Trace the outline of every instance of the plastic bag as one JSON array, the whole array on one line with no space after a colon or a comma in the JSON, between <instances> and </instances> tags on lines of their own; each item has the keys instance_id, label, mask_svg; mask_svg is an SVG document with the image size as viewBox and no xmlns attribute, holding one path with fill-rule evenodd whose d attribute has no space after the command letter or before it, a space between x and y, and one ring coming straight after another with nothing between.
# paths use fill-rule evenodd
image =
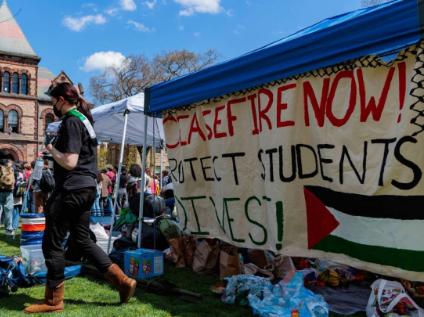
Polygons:
<instances>
[{"instance_id":1,"label":"plastic bag","mask_svg":"<svg viewBox=\"0 0 424 317\"><path fill-rule=\"evenodd\" d=\"M265 292L269 293L272 288L271 282L267 279L261 277L250 275L237 275L224 279L228 282L222 297L222 301L228 304L236 304L246 305L248 304L247 297L250 294L259 298L261 298L263 293Z\"/></svg>"},{"instance_id":2,"label":"plastic bag","mask_svg":"<svg viewBox=\"0 0 424 317\"><path fill-rule=\"evenodd\" d=\"M290 317L293 311L297 311L301 317L323 317L328 316L329 312L328 305L322 297L305 288L303 284L303 274L298 271L288 283L282 281L277 284L275 284L271 290L264 290L262 298L250 293L248 297L249 303L253 310L253 313L261 317Z\"/></svg>"},{"instance_id":3,"label":"plastic bag","mask_svg":"<svg viewBox=\"0 0 424 317\"><path fill-rule=\"evenodd\" d=\"M214 271L218 262L219 258L219 243L216 241L206 239L199 242L196 247L193 258L192 267L193 271L198 273L204 271L209 272Z\"/></svg>"},{"instance_id":4,"label":"plastic bag","mask_svg":"<svg viewBox=\"0 0 424 317\"><path fill-rule=\"evenodd\" d=\"M227 303L232 304L236 303L241 304L245 303L247 298L247 303L251 306L254 315L262 317L291 317L293 311L297 311L300 317L326 317L329 313L328 305L321 296L315 294L303 286L303 273L297 272L288 284L282 281L277 284L273 285L268 279L256 276L246 275L239 275L226 278L227 284L222 300Z\"/></svg>"},{"instance_id":5,"label":"plastic bag","mask_svg":"<svg viewBox=\"0 0 424 317\"><path fill-rule=\"evenodd\" d=\"M406 292L403 286L398 282L379 279L374 282L371 286L372 291L369 299L366 311L368 317L379 317L388 314L392 316L407 315L413 317L424 317L424 310L418 306L410 296Z\"/></svg>"},{"instance_id":6,"label":"plastic bag","mask_svg":"<svg viewBox=\"0 0 424 317\"><path fill-rule=\"evenodd\" d=\"M241 273L241 268L240 257L238 253L238 248L236 247L228 247L226 248L221 250L220 253L219 260L220 268L219 272L220 274L220 278L222 279L228 276L230 276L237 275Z\"/></svg>"},{"instance_id":7,"label":"plastic bag","mask_svg":"<svg viewBox=\"0 0 424 317\"><path fill-rule=\"evenodd\" d=\"M274 259L272 266L273 266L273 271L275 278L283 279L286 282L290 281L291 279L295 274L296 273L296 269L291 258L291 257L279 255Z\"/></svg>"},{"instance_id":8,"label":"plastic bag","mask_svg":"<svg viewBox=\"0 0 424 317\"><path fill-rule=\"evenodd\" d=\"M101 224L97 223L95 224L90 224L90 230L95 234L97 241L104 240L108 240L109 237L104 228Z\"/></svg>"},{"instance_id":9,"label":"plastic bag","mask_svg":"<svg viewBox=\"0 0 424 317\"><path fill-rule=\"evenodd\" d=\"M169 256L171 260L175 264L177 268L181 268L186 266L184 254L184 241L183 237L176 237L178 238L173 238L168 240L168 242L170 246L170 251Z\"/></svg>"}]
</instances>

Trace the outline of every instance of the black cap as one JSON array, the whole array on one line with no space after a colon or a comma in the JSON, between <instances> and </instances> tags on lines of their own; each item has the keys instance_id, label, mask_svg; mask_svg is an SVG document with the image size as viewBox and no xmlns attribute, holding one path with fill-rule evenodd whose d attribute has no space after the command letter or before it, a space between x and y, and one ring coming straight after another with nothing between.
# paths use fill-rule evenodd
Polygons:
<instances>
[{"instance_id":1,"label":"black cap","mask_svg":"<svg viewBox=\"0 0 424 317\"><path fill-rule=\"evenodd\" d=\"M52 90L57 86L55 84L51 84L45 93L46 95L51 96L51 94Z\"/></svg>"}]
</instances>

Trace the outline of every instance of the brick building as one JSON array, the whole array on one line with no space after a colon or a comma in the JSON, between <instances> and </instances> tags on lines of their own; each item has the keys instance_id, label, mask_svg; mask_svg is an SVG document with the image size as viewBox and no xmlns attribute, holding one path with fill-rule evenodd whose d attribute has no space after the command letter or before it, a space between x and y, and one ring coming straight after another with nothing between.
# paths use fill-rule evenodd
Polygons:
<instances>
[{"instance_id":1,"label":"brick building","mask_svg":"<svg viewBox=\"0 0 424 317\"><path fill-rule=\"evenodd\" d=\"M8 149L17 160L24 161L31 161L35 159L37 154L42 148L44 133L47 124L55 119L49 97L44 93L52 82L71 81L63 71L56 77L47 69L39 65L41 59L35 52L27 40L25 35L16 21L5 0L0 7L0 149Z\"/></svg>"}]
</instances>

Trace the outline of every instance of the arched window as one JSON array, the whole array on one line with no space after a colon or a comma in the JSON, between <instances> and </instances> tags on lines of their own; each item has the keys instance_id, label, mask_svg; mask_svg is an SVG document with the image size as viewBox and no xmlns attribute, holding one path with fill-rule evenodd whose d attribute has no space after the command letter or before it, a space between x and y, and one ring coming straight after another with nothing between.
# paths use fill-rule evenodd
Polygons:
<instances>
[{"instance_id":1,"label":"arched window","mask_svg":"<svg viewBox=\"0 0 424 317\"><path fill-rule=\"evenodd\" d=\"M26 74L22 74L21 79L21 94L26 95L28 94L28 76Z\"/></svg>"},{"instance_id":2,"label":"arched window","mask_svg":"<svg viewBox=\"0 0 424 317\"><path fill-rule=\"evenodd\" d=\"M19 116L17 111L15 110L10 110L8 114L8 127L10 132L13 133L18 133L19 127Z\"/></svg>"},{"instance_id":3,"label":"arched window","mask_svg":"<svg viewBox=\"0 0 424 317\"><path fill-rule=\"evenodd\" d=\"M1 109L0 112L0 132L4 132L4 113Z\"/></svg>"},{"instance_id":4,"label":"arched window","mask_svg":"<svg viewBox=\"0 0 424 317\"><path fill-rule=\"evenodd\" d=\"M10 93L10 73L8 72L4 72L3 75L2 81L3 83L2 92L9 93Z\"/></svg>"},{"instance_id":5,"label":"arched window","mask_svg":"<svg viewBox=\"0 0 424 317\"><path fill-rule=\"evenodd\" d=\"M13 73L12 76L12 93L17 94L19 93L19 77L18 73Z\"/></svg>"},{"instance_id":6,"label":"arched window","mask_svg":"<svg viewBox=\"0 0 424 317\"><path fill-rule=\"evenodd\" d=\"M54 122L54 115L51 113L47 113L45 116L45 130L46 130L49 124L53 122Z\"/></svg>"}]
</instances>

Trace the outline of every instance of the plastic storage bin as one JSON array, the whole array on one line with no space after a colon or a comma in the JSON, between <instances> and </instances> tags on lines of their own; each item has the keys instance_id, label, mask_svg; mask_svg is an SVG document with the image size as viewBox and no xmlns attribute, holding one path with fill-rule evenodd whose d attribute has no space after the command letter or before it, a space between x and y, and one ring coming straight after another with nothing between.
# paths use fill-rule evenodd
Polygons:
<instances>
[{"instance_id":1,"label":"plastic storage bin","mask_svg":"<svg viewBox=\"0 0 424 317\"><path fill-rule=\"evenodd\" d=\"M21 246L42 244L43 237L45 228L45 219L44 214L24 213L20 214L21 220Z\"/></svg>"},{"instance_id":2,"label":"plastic storage bin","mask_svg":"<svg viewBox=\"0 0 424 317\"><path fill-rule=\"evenodd\" d=\"M158 276L163 275L164 271L164 263L163 254L161 251L146 249L139 249L133 250L125 251L124 256L124 270L127 275L132 277L138 280L144 280L152 278Z\"/></svg>"},{"instance_id":3,"label":"plastic storage bin","mask_svg":"<svg viewBox=\"0 0 424 317\"><path fill-rule=\"evenodd\" d=\"M24 265L26 269L29 274L33 274L41 271L45 271L47 270L43 254L41 247L41 245L26 245L20 247Z\"/></svg>"}]
</instances>

